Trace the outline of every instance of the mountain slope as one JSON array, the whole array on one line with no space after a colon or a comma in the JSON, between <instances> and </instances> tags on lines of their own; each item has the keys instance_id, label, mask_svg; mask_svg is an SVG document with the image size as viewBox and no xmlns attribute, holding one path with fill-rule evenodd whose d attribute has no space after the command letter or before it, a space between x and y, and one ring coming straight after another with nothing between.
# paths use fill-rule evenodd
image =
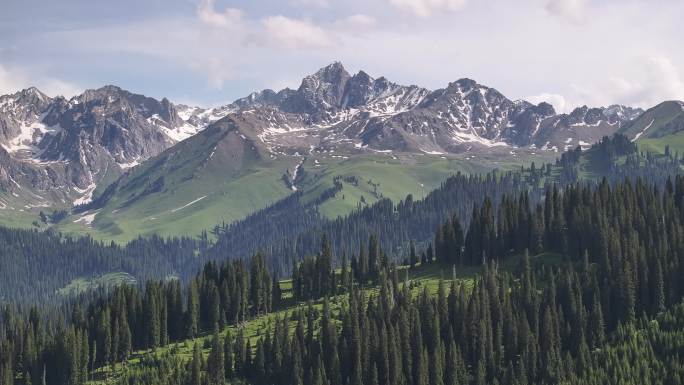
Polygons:
<instances>
[{"instance_id":1,"label":"mountain slope","mask_svg":"<svg viewBox=\"0 0 684 385\"><path fill-rule=\"evenodd\" d=\"M498 155L471 160L461 156L439 156L422 154L366 153L338 155L317 147L302 155L273 154L267 144L261 142L249 120L242 120L237 116L231 115L211 125L203 131L129 171L112 185L91 204L59 224L58 228L63 231L90 233L99 238L124 241L135 237L139 234L194 235L217 224L233 222L279 201L296 192L302 194L302 199L317 208L326 217L335 218L356 209L360 205L369 205L383 198L388 198L397 201L409 194L422 197L455 172L481 173L499 167L510 167L501 163Z\"/></svg>"},{"instance_id":2,"label":"mountain slope","mask_svg":"<svg viewBox=\"0 0 684 385\"><path fill-rule=\"evenodd\" d=\"M0 99L0 141L8 159L0 171L0 220L25 225L37 220L38 211L73 210L73 215L57 226L64 231L92 232L106 239L126 240L141 234L192 234L221 222L238 220L299 190L307 201L318 201L317 206L325 216L335 217L385 197L398 201L408 194L423 195L454 172L478 172L553 159L557 153L578 146L587 147L605 135L610 135L642 111L622 106L603 108L580 107L569 114L559 114L547 103L534 104L508 99L498 91L469 79L460 79L435 92L416 86L404 86L360 71L352 76L341 63L333 63L304 78L298 88L255 92L228 105L208 109L179 105L131 93L111 85L88 91L69 100L48 97L33 88ZM348 185L342 198L331 193L342 184ZM51 224L42 218L34 225L42 227ZM198 135L206 126L214 130Z\"/></svg>"},{"instance_id":3,"label":"mountain slope","mask_svg":"<svg viewBox=\"0 0 684 385\"><path fill-rule=\"evenodd\" d=\"M678 101L666 101L646 111L639 117L623 127L620 132L626 135L638 143L641 148L662 153L663 153L668 146L672 151L684 152L684 102Z\"/></svg>"},{"instance_id":4,"label":"mountain slope","mask_svg":"<svg viewBox=\"0 0 684 385\"><path fill-rule=\"evenodd\" d=\"M363 71L351 76L340 63L334 63L304 78L297 90L285 89L278 92L264 90L220 109L223 113L250 114L254 124L262 129L264 142L270 143L274 152L282 150L301 151L300 147L292 150L292 143L282 143L283 137L299 136L306 138L300 142L305 147L312 144L333 149L355 149L439 154L489 151L492 147L527 146L558 152L579 145L588 146L604 136L614 133L624 124L640 114L642 110L621 106L599 108L579 107L569 114L557 114L553 107L546 103L536 105L523 101L512 101L496 90L477 83L470 79L461 79L442 89L431 91L415 86L400 86L382 77L376 80ZM294 135L295 131L304 135Z\"/></svg>"},{"instance_id":5,"label":"mountain slope","mask_svg":"<svg viewBox=\"0 0 684 385\"><path fill-rule=\"evenodd\" d=\"M59 228L71 231L97 229L106 237L115 238L124 235L126 240L138 233L145 235L156 233L167 234L196 234L210 223L238 218L286 196L291 190L280 180L288 165L269 161L255 143L242 133L233 120L227 117L198 134L180 143L128 172L115 182L84 211L61 224Z\"/></svg>"},{"instance_id":6,"label":"mountain slope","mask_svg":"<svg viewBox=\"0 0 684 385\"><path fill-rule=\"evenodd\" d=\"M37 218L37 210L60 210L87 203L96 195L128 169L199 131L202 127L196 127L180 118L174 105L166 99L158 100L129 92L114 86L106 86L96 90L89 90L69 100L60 97L50 98L35 88L26 89L11 95L0 96L0 156L4 160L0 168L0 221L14 224L27 225Z\"/></svg>"}]
</instances>

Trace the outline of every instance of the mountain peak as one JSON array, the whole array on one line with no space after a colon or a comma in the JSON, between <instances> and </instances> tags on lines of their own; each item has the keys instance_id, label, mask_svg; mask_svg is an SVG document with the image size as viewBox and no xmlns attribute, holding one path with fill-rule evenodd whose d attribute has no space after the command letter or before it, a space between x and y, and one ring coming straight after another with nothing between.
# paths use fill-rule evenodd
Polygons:
<instances>
[{"instance_id":1,"label":"mountain peak","mask_svg":"<svg viewBox=\"0 0 684 385\"><path fill-rule=\"evenodd\" d=\"M338 83L342 81L346 82L351 76L344 67L341 62L336 61L322 68L317 71L312 75L307 76L303 81L302 85L307 82L307 80L315 80L326 83Z\"/></svg>"},{"instance_id":2,"label":"mountain peak","mask_svg":"<svg viewBox=\"0 0 684 385\"><path fill-rule=\"evenodd\" d=\"M604 115L608 117L612 120L619 120L623 121L628 120L633 120L637 118L640 114L644 112L641 108L630 107L628 106L615 104L611 105L604 109Z\"/></svg>"},{"instance_id":3,"label":"mountain peak","mask_svg":"<svg viewBox=\"0 0 684 385\"><path fill-rule=\"evenodd\" d=\"M318 70L315 74L307 76L303 79L301 84L294 99L288 102L287 109L294 112L307 112L311 113L339 106L342 99L346 84L351 76L346 70L340 62L335 62Z\"/></svg>"},{"instance_id":4,"label":"mountain peak","mask_svg":"<svg viewBox=\"0 0 684 385\"><path fill-rule=\"evenodd\" d=\"M674 100L666 100L668 101L664 101L657 105L652 108L655 108L661 106L678 106L684 109L684 101Z\"/></svg>"},{"instance_id":5,"label":"mountain peak","mask_svg":"<svg viewBox=\"0 0 684 385\"><path fill-rule=\"evenodd\" d=\"M41 101L45 101L51 98L38 89L37 87L31 86L16 93L14 94L18 97L25 98L29 97L30 98L36 98Z\"/></svg>"},{"instance_id":6,"label":"mountain peak","mask_svg":"<svg viewBox=\"0 0 684 385\"><path fill-rule=\"evenodd\" d=\"M27 88L21 91L21 92L25 93L38 94L43 94L38 88L34 86L31 86Z\"/></svg>"},{"instance_id":7,"label":"mountain peak","mask_svg":"<svg viewBox=\"0 0 684 385\"><path fill-rule=\"evenodd\" d=\"M462 88L466 90L468 90L476 87L480 85L474 80L469 78L462 78L453 83L458 85Z\"/></svg>"},{"instance_id":8,"label":"mountain peak","mask_svg":"<svg viewBox=\"0 0 684 385\"><path fill-rule=\"evenodd\" d=\"M96 91L112 93L119 93L123 91L123 89L118 86L109 84L110 85L105 85L94 91Z\"/></svg>"},{"instance_id":9,"label":"mountain peak","mask_svg":"<svg viewBox=\"0 0 684 385\"><path fill-rule=\"evenodd\" d=\"M81 102L89 102L95 100L100 100L105 98L109 98L122 95L128 93L119 87L114 85L106 85L96 89L87 89L80 95L75 96L74 98Z\"/></svg>"},{"instance_id":10,"label":"mountain peak","mask_svg":"<svg viewBox=\"0 0 684 385\"><path fill-rule=\"evenodd\" d=\"M341 62L339 61L335 61L330 64L326 66L319 69L316 73L317 75L320 74L325 74L336 73L347 72L345 68Z\"/></svg>"},{"instance_id":11,"label":"mountain peak","mask_svg":"<svg viewBox=\"0 0 684 385\"><path fill-rule=\"evenodd\" d=\"M544 116L548 116L555 115L556 113L554 106L548 102L542 101L536 106L539 111L542 111Z\"/></svg>"},{"instance_id":12,"label":"mountain peak","mask_svg":"<svg viewBox=\"0 0 684 385\"><path fill-rule=\"evenodd\" d=\"M365 82L371 82L374 80L369 74L362 70L360 70L360 71L351 77L354 79L361 80Z\"/></svg>"}]
</instances>

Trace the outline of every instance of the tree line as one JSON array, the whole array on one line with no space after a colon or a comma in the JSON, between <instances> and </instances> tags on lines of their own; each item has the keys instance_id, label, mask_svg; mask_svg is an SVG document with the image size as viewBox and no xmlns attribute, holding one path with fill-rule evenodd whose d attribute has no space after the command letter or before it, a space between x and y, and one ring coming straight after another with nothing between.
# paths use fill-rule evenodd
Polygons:
<instances>
[{"instance_id":1,"label":"tree line","mask_svg":"<svg viewBox=\"0 0 684 385\"><path fill-rule=\"evenodd\" d=\"M425 287L416 289L408 277L411 268L379 263L376 294L370 295L351 279L344 300L335 296L336 312L331 311L331 301L326 297L321 310L310 304L294 311L292 316L278 317L256 341L247 339L240 328L236 335L215 334L207 361L199 354L180 366L164 365L147 373L154 384L220 384L242 380L252 384L417 385L452 384L654 383L681 384L684 367L677 357L684 345L680 326L684 319L681 278L684 266L684 178L679 177L660 188L637 181L612 186L606 181L594 188L580 185L549 189L544 202L526 207L525 194L503 198L496 211L486 204L474 210L466 235L459 238L452 218L439 229L443 240L435 245L437 263L444 267L483 265L483 273L470 280L440 280L435 295ZM531 245L548 254L541 261L531 258L527 250ZM633 357L631 376L616 374ZM530 232L531 217L536 217L538 230ZM514 260L513 268L502 267ZM638 328L645 330L644 334L635 334ZM359 267L360 255L353 257Z\"/></svg>"},{"instance_id":2,"label":"tree line","mask_svg":"<svg viewBox=\"0 0 684 385\"><path fill-rule=\"evenodd\" d=\"M217 225L213 231L218 239L211 242L207 233L200 230L197 238L163 238L155 236L136 239L125 245L100 242L87 237L70 237L50 230L46 231L0 228L0 301L30 303L59 301L65 299L56 292L77 278L97 276L116 271L129 273L140 282L174 275L186 282L210 260L223 261L261 253L272 271L281 276L290 275L294 264L305 256L315 255L318 251L321 237L326 234L333 254L332 265L339 267L343 258L367 246L369 234L375 234L387 257L397 263L410 253L410 245L427 252L437 226L456 214L464 227L468 227L474 205L482 206L487 196L496 208L502 197L527 192L530 205L543 201L545 192L555 180L561 189L580 180L580 159L587 159L587 164L604 165L604 169L594 170L606 176L611 185L628 178L633 181L640 177L644 183L662 186L670 175L678 174L680 163L679 154L663 156L639 153L633 143L621 136L606 138L587 151L579 147L563 154L554 165L522 167L518 170L477 175L456 174L423 199L418 200L411 196L397 203L382 199L374 204L362 207L345 217L332 220L325 219L317 212L316 205L302 203L301 191L241 221L230 224Z\"/></svg>"},{"instance_id":3,"label":"tree line","mask_svg":"<svg viewBox=\"0 0 684 385\"><path fill-rule=\"evenodd\" d=\"M659 155L639 152L635 144L623 135L617 134L611 137L605 137L589 149L575 148L563 153L554 164L531 165L512 171L494 171L480 175L469 175L458 172L420 200L410 195L400 202L382 199L371 205L363 205L347 216L329 220L318 214L316 205L302 202L302 193L298 192L283 200L240 221L216 226L213 230L218 239L210 252L214 257L236 257L260 251L266 255L271 265L283 275L289 275L293 262L317 252L321 236L326 235L336 258L333 265L340 266L342 256L358 251L367 242L369 234L376 234L386 255L396 262L400 262L409 253L412 240L421 249L426 250L433 237L435 228L454 215L460 218L463 226L468 226L474 204L481 206L486 196L495 205L504 197L526 192L530 203L535 204L544 200L545 192L555 184L560 189L579 182L596 185L604 178L612 185L628 179L634 181L641 179L643 183L661 186L671 177L680 173L681 160L678 154ZM588 171L581 167L592 167Z\"/></svg>"},{"instance_id":4,"label":"tree line","mask_svg":"<svg viewBox=\"0 0 684 385\"><path fill-rule=\"evenodd\" d=\"M421 257L421 263L439 263L447 269L483 266L484 271L472 281L441 280L435 296L425 288L417 296L409 277L412 267L397 267L382 250L378 237L372 236L338 275L332 266L333 253L326 237L321 240L318 255L294 266L293 296L297 301L336 296L336 314L332 314L328 298L320 310L311 304L289 317L279 317L256 342L246 337L243 329L224 338L220 330L282 307L284 299L277 278L261 254L248 261L237 260L219 265L211 261L184 287L178 280L150 281L143 286L122 286L98 298L75 302L65 320L47 317L34 308L26 313L6 307L0 325L0 378L4 384L84 384L97 367L118 365L136 350L152 349L214 331L211 353L206 360L198 351L190 361L155 357L157 368L147 374L133 373L123 380L137 383L220 384L227 380L245 380L254 384L395 384L416 385L556 383L592 375L592 358L600 353L613 334L643 319L650 319L680 303L684 289L680 279L684 269L684 178L679 176L662 187L627 181L612 186L606 181L597 186L578 185L548 188L543 202L532 205L526 193L502 197L495 210L490 198L474 209L466 231L453 216L434 235L434 257ZM551 253L556 259L537 265L527 251ZM377 286L377 294L367 296L365 285ZM518 260L520 268L503 269L504 264ZM295 322L294 333L288 323Z\"/></svg>"},{"instance_id":5,"label":"tree line","mask_svg":"<svg viewBox=\"0 0 684 385\"><path fill-rule=\"evenodd\" d=\"M184 289L179 280L149 281L143 286L122 285L96 299L83 299L74 303L66 320L61 317L61 312L42 314L34 307L26 314L16 307L6 306L0 318L0 384L13 384L14 379L21 379L22 384L84 384L93 369L109 365L114 366L127 359L133 351L158 348L173 342L197 337L202 333L242 322L253 317L270 312L280 304L281 293L277 278L270 273L262 256L256 255L250 261L236 260L220 265L210 261Z\"/></svg>"}]
</instances>

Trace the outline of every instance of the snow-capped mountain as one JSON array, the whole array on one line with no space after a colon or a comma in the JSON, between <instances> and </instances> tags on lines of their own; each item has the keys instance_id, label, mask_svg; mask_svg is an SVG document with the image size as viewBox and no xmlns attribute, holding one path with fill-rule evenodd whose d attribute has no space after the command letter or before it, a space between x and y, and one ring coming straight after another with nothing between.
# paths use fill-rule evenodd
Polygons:
<instances>
[{"instance_id":1,"label":"snow-capped mountain","mask_svg":"<svg viewBox=\"0 0 684 385\"><path fill-rule=\"evenodd\" d=\"M195 110L189 119L206 124L218 118L229 115L241 122L247 131L255 132L272 153L300 153L311 148L330 150L337 148L354 149L358 151L397 151L439 154L479 151L494 147L531 147L544 150L559 151L580 145L588 146L604 136L616 132L622 125L638 116L643 110L618 105L605 108L579 107L569 114L560 114L548 103L532 104L528 102L510 100L495 89L484 86L470 79L463 79L450 83L446 88L432 91L416 86L403 86L393 83L382 77L375 79L363 71L351 76L340 63L334 63L304 78L297 90L285 89L278 92L267 90L254 93L229 105L210 110Z\"/></svg>"},{"instance_id":2,"label":"snow-capped mountain","mask_svg":"<svg viewBox=\"0 0 684 385\"><path fill-rule=\"evenodd\" d=\"M47 96L35 88L29 88L10 95L6 95L0 96L0 140L11 149L16 150L23 145L23 142L32 140L33 129L30 126L37 123L35 129L40 131L45 128L40 126L42 123L43 114L49 107L52 100Z\"/></svg>"},{"instance_id":3,"label":"snow-capped mountain","mask_svg":"<svg viewBox=\"0 0 684 385\"><path fill-rule=\"evenodd\" d=\"M51 98L34 88L0 97L0 185L5 191L25 187L60 195L59 199L75 204L88 203L99 184L112 181L131 167L141 163L223 119L230 120L241 138L271 157L319 152L353 154L373 151L439 154L490 151L494 148L525 147L548 151L559 151L579 145L587 146L612 133L641 114L642 110L621 106L599 108L579 107L569 114L558 114L550 104L510 100L495 89L484 86L471 79L460 79L434 91L419 87L398 85L383 77L375 78L362 71L352 75L337 61L304 78L297 89L267 90L255 92L228 105L210 108L175 105L166 99L158 100L110 86L89 90L68 100L62 97Z\"/></svg>"},{"instance_id":4,"label":"snow-capped mountain","mask_svg":"<svg viewBox=\"0 0 684 385\"><path fill-rule=\"evenodd\" d=\"M90 199L95 188L102 180L115 177L126 169L143 161L182 140L197 133L200 128L182 119L173 104L166 99L158 100L129 92L114 86L106 86L96 90L88 90L68 101L62 97L50 98L35 88L31 88L0 97L0 150L15 164L21 164L22 169L31 168L43 177L29 177L8 163L2 165L7 178L2 183L10 179L15 181L13 188L24 187L47 190L56 187L63 193L62 199L76 198L73 204L86 203Z\"/></svg>"}]
</instances>

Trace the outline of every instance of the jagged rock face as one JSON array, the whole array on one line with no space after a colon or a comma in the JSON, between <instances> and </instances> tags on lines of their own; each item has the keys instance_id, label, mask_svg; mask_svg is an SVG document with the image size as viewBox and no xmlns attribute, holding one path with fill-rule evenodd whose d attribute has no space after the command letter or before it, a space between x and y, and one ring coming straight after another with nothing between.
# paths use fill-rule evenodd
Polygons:
<instances>
[{"instance_id":1,"label":"jagged rock face","mask_svg":"<svg viewBox=\"0 0 684 385\"><path fill-rule=\"evenodd\" d=\"M562 151L579 146L588 146L598 141L604 136L613 134L619 130L622 125L630 121L643 111L620 106L614 106L607 108L590 108L586 106L575 108L570 114L549 115L539 121L538 129L534 135L530 137L529 144L543 150Z\"/></svg>"},{"instance_id":2,"label":"jagged rock face","mask_svg":"<svg viewBox=\"0 0 684 385\"><path fill-rule=\"evenodd\" d=\"M28 126L40 120L41 114L47 110L53 100L35 88L29 88L10 95L6 95L0 96L0 141L4 143L20 135L23 126Z\"/></svg>"},{"instance_id":3,"label":"jagged rock face","mask_svg":"<svg viewBox=\"0 0 684 385\"><path fill-rule=\"evenodd\" d=\"M69 100L59 97L51 98L32 88L10 95L0 96L0 157L4 161L0 168L0 186L17 186L11 180L42 189L58 187L86 200L100 182L152 157L225 117L235 122L258 150L269 156L304 154L318 148L330 152L403 151L439 154L469 151L488 151L489 147L527 146L543 150L558 151L579 145L589 145L642 114L641 110L617 105L606 108L580 107L568 114L558 114L549 103L532 104L525 101L512 101L496 90L469 79L461 79L433 92L417 86L404 86L393 83L383 77L375 78L362 71L352 76L340 63L334 63L304 78L297 89L267 90L253 93L228 105L207 109L174 104L166 99L158 100L110 86L88 91Z\"/></svg>"},{"instance_id":4,"label":"jagged rock face","mask_svg":"<svg viewBox=\"0 0 684 385\"><path fill-rule=\"evenodd\" d=\"M611 123L617 122L622 124L633 120L640 116L644 111L643 109L619 105L612 105L604 109L603 113L608 118Z\"/></svg>"},{"instance_id":5,"label":"jagged rock face","mask_svg":"<svg viewBox=\"0 0 684 385\"><path fill-rule=\"evenodd\" d=\"M353 108L357 108L366 104L379 94L385 91L388 87L387 83L382 83L374 81L369 75L362 71L348 80L345 86L346 90L340 107Z\"/></svg>"},{"instance_id":6,"label":"jagged rock face","mask_svg":"<svg viewBox=\"0 0 684 385\"><path fill-rule=\"evenodd\" d=\"M44 150L40 159L47 160L67 159L73 161L81 161L82 157L108 155L118 163L123 164L155 155L172 144L173 140L167 136L165 132L181 125L181 121L173 105L165 99L160 102L153 99L131 94L114 87L109 86L99 90L89 91L70 101L67 109L61 116L58 122L62 130L55 135L46 137L41 145Z\"/></svg>"},{"instance_id":7,"label":"jagged rock face","mask_svg":"<svg viewBox=\"0 0 684 385\"><path fill-rule=\"evenodd\" d=\"M530 145L532 141L537 135L541 127L541 124L545 119L556 115L556 112L552 105L544 102L537 105L533 105L527 102L522 101L517 103L516 107L503 135L504 141L512 143L522 146Z\"/></svg>"},{"instance_id":8,"label":"jagged rock face","mask_svg":"<svg viewBox=\"0 0 684 385\"><path fill-rule=\"evenodd\" d=\"M347 84L347 89L345 93L343 108L357 109L368 112L372 115L387 115L409 110L415 107L425 98L429 91L423 88L415 86L401 86L390 82L385 78L372 79L365 73L361 71L350 80Z\"/></svg>"},{"instance_id":9,"label":"jagged rock face","mask_svg":"<svg viewBox=\"0 0 684 385\"><path fill-rule=\"evenodd\" d=\"M571 146L588 145L606 135L616 132L623 123L635 118L642 110L621 106L602 108L581 107L569 114L558 114L548 102L536 105L523 101L512 101L496 90L482 85L470 79L461 79L440 90L431 91L415 86L399 86L382 77L375 79L363 71L351 76L340 63L334 63L305 78L297 90L284 89L278 92L267 90L253 94L221 109L227 114L250 115L251 127L274 153L296 153L307 147L314 146L329 149L348 147L361 151L365 148L383 151L420 151L430 153L460 152L497 146L533 146L540 149L558 151Z\"/></svg>"},{"instance_id":10,"label":"jagged rock face","mask_svg":"<svg viewBox=\"0 0 684 385\"><path fill-rule=\"evenodd\" d=\"M313 74L304 78L298 90L281 101L280 105L283 110L290 113L304 113L314 115L321 115L327 111L338 109L341 105L345 90L346 84L351 77L348 72L344 69L340 63L334 63Z\"/></svg>"},{"instance_id":11,"label":"jagged rock face","mask_svg":"<svg viewBox=\"0 0 684 385\"><path fill-rule=\"evenodd\" d=\"M460 138L478 137L488 140L498 140L506 126L509 113L514 104L496 90L486 88L469 79L462 79L451 84L446 88L431 93L413 110L403 114L411 116L402 118L410 127L412 133L420 135L440 136L444 140L449 137L458 143Z\"/></svg>"},{"instance_id":12,"label":"jagged rock face","mask_svg":"<svg viewBox=\"0 0 684 385\"><path fill-rule=\"evenodd\" d=\"M232 103L231 107L222 109L224 112L233 111L240 109L248 108L252 107L256 105L264 106L277 105L280 101L282 97L282 93L277 93L269 89L267 89L259 92L255 92L244 98L239 99Z\"/></svg>"},{"instance_id":13,"label":"jagged rock face","mask_svg":"<svg viewBox=\"0 0 684 385\"><path fill-rule=\"evenodd\" d=\"M12 160L10 168L15 171L6 173L7 178L19 179L36 189L46 189L56 187L76 195L90 194L97 184L108 175L115 175L129 167L158 154L178 141L197 132L201 128L183 120L173 104L166 99L158 100L128 92L114 86L106 86L96 90L89 90L67 101L64 97L50 98L32 88L10 95L0 97L0 142L7 158ZM26 179L17 174L18 170L27 175ZM52 175L52 178L42 178L35 175Z\"/></svg>"}]
</instances>

